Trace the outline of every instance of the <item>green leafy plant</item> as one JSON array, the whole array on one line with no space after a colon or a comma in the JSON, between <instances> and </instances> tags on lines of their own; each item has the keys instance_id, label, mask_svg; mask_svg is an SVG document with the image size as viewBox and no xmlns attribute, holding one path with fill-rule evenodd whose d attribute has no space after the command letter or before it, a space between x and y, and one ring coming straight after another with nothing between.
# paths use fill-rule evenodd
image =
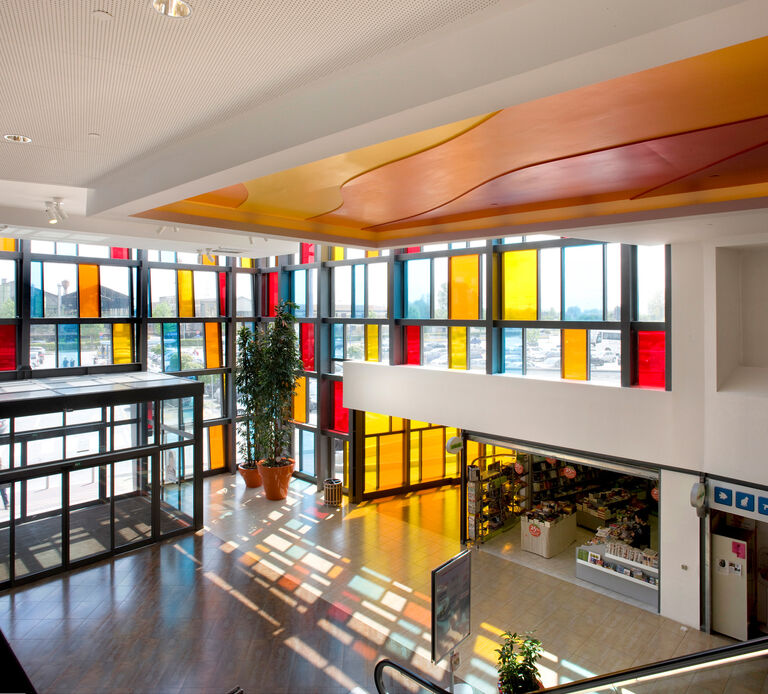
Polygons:
<instances>
[{"instance_id":1,"label":"green leafy plant","mask_svg":"<svg viewBox=\"0 0 768 694\"><path fill-rule=\"evenodd\" d=\"M542 647L541 641L531 638L530 634L519 635L515 633L505 632L502 636L504 640L501 647L495 651L498 653L497 669L499 676L499 691L503 694L523 694L537 690L539 686L538 682L539 674L536 662L540 658Z\"/></svg>"},{"instance_id":2,"label":"green leafy plant","mask_svg":"<svg viewBox=\"0 0 768 694\"><path fill-rule=\"evenodd\" d=\"M303 367L299 354L297 333L294 328L295 318L291 311L297 306L291 302L283 301L277 305L274 321L259 323L254 331L243 325L238 334L238 349L235 381L244 416L238 427L240 435L239 449L246 467L255 467L260 460L267 467L276 467L286 464L285 455L290 443L292 429L290 425L292 399L295 392L297 379Z\"/></svg>"}]
</instances>

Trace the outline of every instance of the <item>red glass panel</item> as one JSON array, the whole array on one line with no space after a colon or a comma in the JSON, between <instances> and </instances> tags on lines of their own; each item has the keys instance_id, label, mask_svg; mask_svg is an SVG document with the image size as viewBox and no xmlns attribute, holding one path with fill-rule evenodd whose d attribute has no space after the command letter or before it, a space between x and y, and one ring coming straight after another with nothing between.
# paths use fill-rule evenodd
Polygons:
<instances>
[{"instance_id":1,"label":"red glass panel","mask_svg":"<svg viewBox=\"0 0 768 694\"><path fill-rule=\"evenodd\" d=\"M411 325L412 326L406 326L406 364L421 365L420 335L420 327Z\"/></svg>"},{"instance_id":2,"label":"red glass panel","mask_svg":"<svg viewBox=\"0 0 768 694\"><path fill-rule=\"evenodd\" d=\"M300 263L303 264L311 263L315 262L315 244L311 244L301 243L300 246Z\"/></svg>"},{"instance_id":3,"label":"red glass panel","mask_svg":"<svg viewBox=\"0 0 768 694\"><path fill-rule=\"evenodd\" d=\"M226 316L226 287L227 281L225 272L219 272L219 300L220 316Z\"/></svg>"},{"instance_id":4,"label":"red glass panel","mask_svg":"<svg viewBox=\"0 0 768 694\"><path fill-rule=\"evenodd\" d=\"M333 429L337 431L346 433L349 429L349 412L343 405L343 383L340 381L333 381L333 397L334 401L333 414Z\"/></svg>"},{"instance_id":5,"label":"red glass panel","mask_svg":"<svg viewBox=\"0 0 768 694\"><path fill-rule=\"evenodd\" d=\"M665 365L666 361L665 348L665 333L661 331L638 331L637 335L638 343L638 385L646 387L665 387Z\"/></svg>"},{"instance_id":6,"label":"red glass panel","mask_svg":"<svg viewBox=\"0 0 768 694\"><path fill-rule=\"evenodd\" d=\"M130 249L121 247L110 247L110 257L113 259L130 259Z\"/></svg>"},{"instance_id":7,"label":"red glass panel","mask_svg":"<svg viewBox=\"0 0 768 694\"><path fill-rule=\"evenodd\" d=\"M315 371L314 325L310 323L300 323L300 334L301 356L305 371Z\"/></svg>"},{"instance_id":8,"label":"red glass panel","mask_svg":"<svg viewBox=\"0 0 768 694\"><path fill-rule=\"evenodd\" d=\"M421 252L421 247L407 247L405 250L406 253L416 253Z\"/></svg>"},{"instance_id":9,"label":"red glass panel","mask_svg":"<svg viewBox=\"0 0 768 694\"><path fill-rule=\"evenodd\" d=\"M0 325L0 370L16 370L16 325Z\"/></svg>"},{"instance_id":10,"label":"red glass panel","mask_svg":"<svg viewBox=\"0 0 768 694\"><path fill-rule=\"evenodd\" d=\"M272 273L268 275L268 307L267 316L276 316L276 306L278 302L278 273Z\"/></svg>"}]
</instances>

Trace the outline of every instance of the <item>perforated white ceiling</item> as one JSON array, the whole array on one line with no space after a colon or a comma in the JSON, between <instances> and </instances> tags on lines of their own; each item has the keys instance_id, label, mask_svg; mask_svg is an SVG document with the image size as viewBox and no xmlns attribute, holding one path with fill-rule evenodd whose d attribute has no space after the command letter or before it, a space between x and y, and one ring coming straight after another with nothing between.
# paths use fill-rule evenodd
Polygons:
<instances>
[{"instance_id":1,"label":"perforated white ceiling","mask_svg":"<svg viewBox=\"0 0 768 694\"><path fill-rule=\"evenodd\" d=\"M153 11L150 0L8 0L0 4L0 133L22 133L34 139L28 146L0 142L0 179L81 186L93 183L98 177L162 145L183 138L215 123L493 5L501 0L230 0L191 0L192 18L182 20L165 18ZM111 21L98 20L95 9L111 13Z\"/></svg>"}]
</instances>

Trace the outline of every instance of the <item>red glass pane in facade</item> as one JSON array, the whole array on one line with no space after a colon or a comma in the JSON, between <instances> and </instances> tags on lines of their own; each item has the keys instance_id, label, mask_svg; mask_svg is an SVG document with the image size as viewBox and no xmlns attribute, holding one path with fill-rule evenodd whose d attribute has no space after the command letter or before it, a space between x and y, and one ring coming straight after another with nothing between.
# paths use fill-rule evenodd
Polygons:
<instances>
[{"instance_id":1,"label":"red glass pane in facade","mask_svg":"<svg viewBox=\"0 0 768 694\"><path fill-rule=\"evenodd\" d=\"M637 335L638 343L638 385L646 387L665 387L665 365L666 361L665 346L665 333L661 331L638 331Z\"/></svg>"},{"instance_id":2,"label":"red glass pane in facade","mask_svg":"<svg viewBox=\"0 0 768 694\"><path fill-rule=\"evenodd\" d=\"M310 323L300 323L300 337L301 357L305 371L315 371L315 352L314 325Z\"/></svg>"},{"instance_id":3,"label":"red glass pane in facade","mask_svg":"<svg viewBox=\"0 0 768 694\"><path fill-rule=\"evenodd\" d=\"M110 247L110 257L113 259L130 259L130 249L121 247Z\"/></svg>"},{"instance_id":4,"label":"red glass pane in facade","mask_svg":"<svg viewBox=\"0 0 768 694\"><path fill-rule=\"evenodd\" d=\"M17 366L16 361L16 325L0 325L0 370L15 370Z\"/></svg>"},{"instance_id":5,"label":"red glass pane in facade","mask_svg":"<svg viewBox=\"0 0 768 694\"><path fill-rule=\"evenodd\" d=\"M276 316L276 311L275 307L278 302L278 273L270 273L262 276L262 315L267 316Z\"/></svg>"},{"instance_id":6,"label":"red glass pane in facade","mask_svg":"<svg viewBox=\"0 0 768 694\"><path fill-rule=\"evenodd\" d=\"M421 365L420 335L420 326L406 326L406 364Z\"/></svg>"},{"instance_id":7,"label":"red glass pane in facade","mask_svg":"<svg viewBox=\"0 0 768 694\"><path fill-rule=\"evenodd\" d=\"M226 288L227 280L225 271L219 273L219 292L220 316L226 316Z\"/></svg>"},{"instance_id":8,"label":"red glass pane in facade","mask_svg":"<svg viewBox=\"0 0 768 694\"><path fill-rule=\"evenodd\" d=\"M349 412L343 405L343 383L340 381L333 381L333 399L334 403L333 410L333 429L337 431L347 433L349 429Z\"/></svg>"},{"instance_id":9,"label":"red glass pane in facade","mask_svg":"<svg viewBox=\"0 0 768 694\"><path fill-rule=\"evenodd\" d=\"M421 252L421 247L407 247L405 250L406 253L417 253Z\"/></svg>"},{"instance_id":10,"label":"red glass pane in facade","mask_svg":"<svg viewBox=\"0 0 768 694\"><path fill-rule=\"evenodd\" d=\"M315 262L315 244L311 244L301 243L300 246L300 263L303 264L311 263Z\"/></svg>"}]
</instances>

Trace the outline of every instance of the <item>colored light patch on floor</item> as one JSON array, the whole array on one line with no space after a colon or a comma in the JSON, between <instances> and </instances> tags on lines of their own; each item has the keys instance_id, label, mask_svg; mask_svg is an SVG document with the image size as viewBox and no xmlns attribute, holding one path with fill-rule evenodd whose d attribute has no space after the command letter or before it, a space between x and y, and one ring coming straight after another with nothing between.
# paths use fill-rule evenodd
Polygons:
<instances>
[{"instance_id":1,"label":"colored light patch on floor","mask_svg":"<svg viewBox=\"0 0 768 694\"><path fill-rule=\"evenodd\" d=\"M373 600L377 601L381 598L385 591L386 590L369 580L359 576L354 576L348 584L349 588L364 596Z\"/></svg>"},{"instance_id":2,"label":"colored light patch on floor","mask_svg":"<svg viewBox=\"0 0 768 694\"><path fill-rule=\"evenodd\" d=\"M307 551L295 545L287 549L285 553L290 557L298 561L307 553Z\"/></svg>"},{"instance_id":3,"label":"colored light patch on floor","mask_svg":"<svg viewBox=\"0 0 768 694\"><path fill-rule=\"evenodd\" d=\"M413 621L426 627L431 626L431 611L414 603L410 602L407 605L404 611L404 616Z\"/></svg>"},{"instance_id":4,"label":"colored light patch on floor","mask_svg":"<svg viewBox=\"0 0 768 694\"><path fill-rule=\"evenodd\" d=\"M272 534L264 539L264 543L277 550L281 551L285 551L293 544L283 538L279 537L278 535Z\"/></svg>"},{"instance_id":5,"label":"colored light patch on floor","mask_svg":"<svg viewBox=\"0 0 768 694\"><path fill-rule=\"evenodd\" d=\"M303 563L319 572L325 574L334 566L331 562L324 559L315 554L310 552L305 555L301 560Z\"/></svg>"}]
</instances>

